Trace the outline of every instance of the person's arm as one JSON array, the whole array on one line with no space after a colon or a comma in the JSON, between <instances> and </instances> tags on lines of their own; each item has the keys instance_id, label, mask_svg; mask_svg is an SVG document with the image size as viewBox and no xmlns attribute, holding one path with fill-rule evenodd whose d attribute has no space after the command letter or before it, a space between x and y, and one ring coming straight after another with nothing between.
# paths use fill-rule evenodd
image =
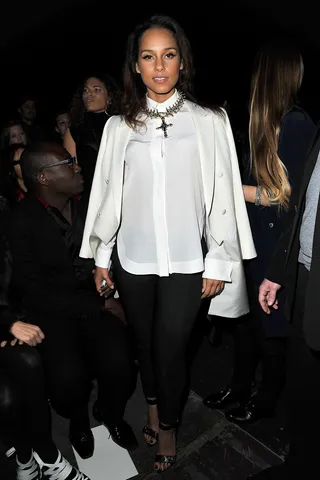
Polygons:
<instances>
[{"instance_id":1,"label":"person's arm","mask_svg":"<svg viewBox=\"0 0 320 480\"><path fill-rule=\"evenodd\" d=\"M102 295L105 288L109 288L114 291L114 285L113 281L110 276L111 258L116 239L116 234L110 243L106 245L101 241L97 249L95 263L95 272L94 277L97 291Z\"/></svg>"},{"instance_id":2,"label":"person's arm","mask_svg":"<svg viewBox=\"0 0 320 480\"><path fill-rule=\"evenodd\" d=\"M209 250L205 258L205 269L203 275L203 279L202 298L212 297L221 293L225 286L225 281L231 281L232 263L226 253L223 245L219 246L213 238L211 238L211 242Z\"/></svg>"},{"instance_id":3,"label":"person's arm","mask_svg":"<svg viewBox=\"0 0 320 480\"><path fill-rule=\"evenodd\" d=\"M265 277L259 288L258 300L262 309L263 309L265 313L270 314L272 309L278 309L278 305L277 294L280 289L284 287L285 283L285 278L286 264L288 248L292 232L292 226L294 219L294 215L288 215L286 225L287 225L278 241L277 246L270 261Z\"/></svg>"},{"instance_id":4,"label":"person's arm","mask_svg":"<svg viewBox=\"0 0 320 480\"><path fill-rule=\"evenodd\" d=\"M256 203L257 193L257 186L243 185L243 190L245 201L251 203ZM270 206L270 202L265 192L264 188L261 189L260 205L263 206Z\"/></svg>"},{"instance_id":5,"label":"person's arm","mask_svg":"<svg viewBox=\"0 0 320 480\"><path fill-rule=\"evenodd\" d=\"M262 309L263 309L265 313L270 314L272 309L278 309L277 293L285 284L285 274L288 249L292 232L292 228L294 219L295 210L293 206L285 219L285 225L282 234L279 239L275 250L272 257L269 262L265 277L259 288L258 300Z\"/></svg>"},{"instance_id":6,"label":"person's arm","mask_svg":"<svg viewBox=\"0 0 320 480\"><path fill-rule=\"evenodd\" d=\"M68 128L65 133L63 140L63 145L65 149L69 152L72 157L76 157L77 155L76 148L76 144L71 134L70 128Z\"/></svg>"}]
</instances>

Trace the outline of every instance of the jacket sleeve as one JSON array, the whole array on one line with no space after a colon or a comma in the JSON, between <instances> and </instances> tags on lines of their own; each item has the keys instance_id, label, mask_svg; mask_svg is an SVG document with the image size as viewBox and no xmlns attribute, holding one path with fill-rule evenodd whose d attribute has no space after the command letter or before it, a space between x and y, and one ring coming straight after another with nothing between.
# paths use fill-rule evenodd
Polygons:
<instances>
[{"instance_id":1,"label":"jacket sleeve","mask_svg":"<svg viewBox=\"0 0 320 480\"><path fill-rule=\"evenodd\" d=\"M80 257L85 258L96 258L96 253L101 241L95 233L94 230L94 225L101 205L105 196L108 192L107 185L111 164L111 157L109 163L107 154L108 146L108 137L113 125L113 120L118 117L111 117L105 125L99 148L93 181L91 189L89 202L84 230L80 252ZM108 249L108 244L104 249Z\"/></svg>"},{"instance_id":2,"label":"jacket sleeve","mask_svg":"<svg viewBox=\"0 0 320 480\"><path fill-rule=\"evenodd\" d=\"M291 239L294 232L294 227L296 224L298 215L297 210L301 212L301 207L299 210L297 206L300 203L301 199L299 201L301 185L297 185L290 200L289 210L282 220L283 223L282 228L282 232L277 242L276 247L269 262L265 277L269 280L280 285L284 286L286 274L286 265L288 257L288 251Z\"/></svg>"},{"instance_id":3,"label":"jacket sleeve","mask_svg":"<svg viewBox=\"0 0 320 480\"><path fill-rule=\"evenodd\" d=\"M14 316L10 311L10 308L7 306L1 306L0 309L0 342L3 340L7 340L10 335L10 329L13 324L17 320Z\"/></svg>"},{"instance_id":4,"label":"jacket sleeve","mask_svg":"<svg viewBox=\"0 0 320 480\"><path fill-rule=\"evenodd\" d=\"M308 115L303 110L297 109L292 109L283 119L280 132L278 149L278 153L287 170L290 183L293 191L299 187L305 163L308 157L308 153L317 130L316 126Z\"/></svg>"},{"instance_id":5,"label":"jacket sleeve","mask_svg":"<svg viewBox=\"0 0 320 480\"><path fill-rule=\"evenodd\" d=\"M234 222L222 243L216 241L212 228L209 228L210 242L208 242L209 250L205 259L205 268L204 277L228 282L232 282L232 271L235 263L247 259L255 258L256 253L253 241L243 193L242 184L238 160L233 135L227 114L224 111L225 119L223 120L225 135L225 144L222 148L226 148L229 154L229 164L225 166L230 170L230 174L232 181L231 191L226 194L226 192L220 192L215 188L214 195L219 195L219 199L218 203L223 203L223 198L228 196L230 200L228 207L233 210L233 214ZM235 250L240 250L240 255L233 255ZM217 224L214 228L220 228Z\"/></svg>"}]
</instances>

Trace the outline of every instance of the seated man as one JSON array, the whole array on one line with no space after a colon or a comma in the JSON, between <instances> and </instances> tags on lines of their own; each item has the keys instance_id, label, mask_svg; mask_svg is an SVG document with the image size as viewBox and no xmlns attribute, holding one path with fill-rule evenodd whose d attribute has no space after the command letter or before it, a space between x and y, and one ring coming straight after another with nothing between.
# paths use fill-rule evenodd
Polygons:
<instances>
[{"instance_id":1,"label":"seated man","mask_svg":"<svg viewBox=\"0 0 320 480\"><path fill-rule=\"evenodd\" d=\"M89 458L95 449L89 422L88 405L92 379L96 377L98 386L98 399L94 406L94 416L106 425L114 441L124 448L136 447L136 439L131 428L123 419L126 404L135 387L135 368L128 345L126 329L120 320L104 308L103 300L95 291L92 274L92 262L78 258L78 252L81 244L84 219L80 194L83 188L83 180L79 166L63 147L57 144L43 142L27 147L21 157L20 163L28 194L17 206L12 214L9 231L10 246L13 260L13 287L30 322L40 327L46 337L39 348L43 359L51 403L58 414L70 419L69 437L72 444L82 458Z\"/></svg>"},{"instance_id":2,"label":"seated man","mask_svg":"<svg viewBox=\"0 0 320 480\"><path fill-rule=\"evenodd\" d=\"M48 480L90 480L87 476L81 473L64 458L53 442L51 432L50 412L48 401L45 394L45 384L41 359L39 353L35 347L43 341L44 337L43 333L39 327L29 324L28 319L24 318L19 310L11 303L8 295L11 277L11 257L7 241L7 223L10 213L8 202L0 195L0 423L1 427L0 432L1 441L12 456L16 452L16 479L21 480L38 480L44 477ZM7 477L0 465L1 479Z\"/></svg>"}]
</instances>

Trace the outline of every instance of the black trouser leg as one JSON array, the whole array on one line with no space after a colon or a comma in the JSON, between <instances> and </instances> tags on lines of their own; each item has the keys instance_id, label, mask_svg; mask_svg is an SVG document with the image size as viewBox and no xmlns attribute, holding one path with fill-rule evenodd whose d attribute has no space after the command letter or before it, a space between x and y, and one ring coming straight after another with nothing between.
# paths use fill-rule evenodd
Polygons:
<instances>
[{"instance_id":1,"label":"black trouser leg","mask_svg":"<svg viewBox=\"0 0 320 480\"><path fill-rule=\"evenodd\" d=\"M305 294L308 280L308 271L301 265L299 271L295 305L294 309L293 326L288 348L288 404L289 418L290 450L287 462L289 473L289 478L316 478L318 469L319 444L318 437L320 426L319 406L320 402L320 363L319 352L312 352L306 343L303 331L303 321Z\"/></svg>"},{"instance_id":2,"label":"black trouser leg","mask_svg":"<svg viewBox=\"0 0 320 480\"><path fill-rule=\"evenodd\" d=\"M88 404L93 378L97 378L99 401L99 406L105 421L118 423L122 419L127 401L134 389L134 363L129 351L125 327L120 320L109 312L96 318L78 319L66 319L65 323L51 322L46 322L45 333L46 337L41 347L46 369L52 406L61 416L71 419L78 428L89 428Z\"/></svg>"},{"instance_id":3,"label":"black trouser leg","mask_svg":"<svg viewBox=\"0 0 320 480\"><path fill-rule=\"evenodd\" d=\"M197 314L201 305L202 274L183 275L179 274L174 274L169 277L158 278L158 284L155 316L154 335L155 367L158 390L158 404L160 421L165 424L173 424L180 420L183 395L186 384L187 374L187 360L186 356L191 333L193 329Z\"/></svg>"},{"instance_id":4,"label":"black trouser leg","mask_svg":"<svg viewBox=\"0 0 320 480\"><path fill-rule=\"evenodd\" d=\"M147 398L157 398L160 420L166 424L171 424L176 422L180 419L182 399L186 380L186 352L196 317L201 304L202 274L180 275L176 274L160 278L154 275L133 275L125 271L121 266L118 258L115 253L113 266L116 280L128 323L132 326L137 344L137 351L144 393Z\"/></svg>"},{"instance_id":5,"label":"black trouser leg","mask_svg":"<svg viewBox=\"0 0 320 480\"><path fill-rule=\"evenodd\" d=\"M42 356L45 370L46 380L48 387L48 392L52 406L58 414L66 418L84 422L82 428L89 428L88 404L91 387L91 383L92 374L88 366L89 362L86 356L86 343L87 339L83 338L80 326L80 320L72 319L66 319L65 322L58 322L53 320L48 320L43 327L45 335L45 339L39 348Z\"/></svg>"},{"instance_id":6,"label":"black trouser leg","mask_svg":"<svg viewBox=\"0 0 320 480\"><path fill-rule=\"evenodd\" d=\"M231 382L231 388L240 395L245 403L251 396L252 385L255 379L256 370L260 359L259 342L260 344L260 333L253 315L249 314L239 320L238 324L234 326L233 332L234 340L234 365L233 374Z\"/></svg>"},{"instance_id":7,"label":"black trouser leg","mask_svg":"<svg viewBox=\"0 0 320 480\"><path fill-rule=\"evenodd\" d=\"M153 332L154 326L153 322L156 296L157 277L153 275L133 275L125 271L121 265L115 249L113 257L113 269L117 286L126 317L129 327L132 331L133 340L135 344L135 349L139 364L142 387L146 398L153 399L157 397L157 388L155 383L154 364Z\"/></svg>"},{"instance_id":8,"label":"black trouser leg","mask_svg":"<svg viewBox=\"0 0 320 480\"><path fill-rule=\"evenodd\" d=\"M44 378L41 360L38 352L35 348L24 346L18 346L12 347L8 345L0 350L0 370L1 378L0 401L1 423L10 434L19 459L23 462L27 462L30 458L32 449L36 450L44 461L54 462L58 454L51 437L51 422L48 401L46 395Z\"/></svg>"},{"instance_id":9,"label":"black trouser leg","mask_svg":"<svg viewBox=\"0 0 320 480\"><path fill-rule=\"evenodd\" d=\"M136 371L131 348L129 343L127 330L121 320L109 312L105 312L99 319L91 319L81 325L88 342L89 349L89 356L91 360L91 367L94 375L97 379L98 387L98 398L99 408L105 421L109 425L119 423L123 418L127 402L134 390L136 382Z\"/></svg>"},{"instance_id":10,"label":"black trouser leg","mask_svg":"<svg viewBox=\"0 0 320 480\"><path fill-rule=\"evenodd\" d=\"M276 408L278 401L286 382L286 356L287 338L266 338L261 345L261 356L262 376L261 381L258 387L255 402L262 408L268 409L272 410Z\"/></svg>"}]
</instances>

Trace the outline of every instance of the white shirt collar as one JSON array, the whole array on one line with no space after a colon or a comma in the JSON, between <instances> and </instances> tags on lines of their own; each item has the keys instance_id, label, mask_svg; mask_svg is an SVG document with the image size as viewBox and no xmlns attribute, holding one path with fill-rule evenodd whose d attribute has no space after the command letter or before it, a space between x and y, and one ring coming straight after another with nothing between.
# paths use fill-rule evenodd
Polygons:
<instances>
[{"instance_id":1,"label":"white shirt collar","mask_svg":"<svg viewBox=\"0 0 320 480\"><path fill-rule=\"evenodd\" d=\"M174 94L164 102L162 103L158 103L147 96L147 107L150 109L154 109L160 112L165 112L167 108L171 107L177 100L178 98L178 93L176 89L174 93Z\"/></svg>"}]
</instances>

